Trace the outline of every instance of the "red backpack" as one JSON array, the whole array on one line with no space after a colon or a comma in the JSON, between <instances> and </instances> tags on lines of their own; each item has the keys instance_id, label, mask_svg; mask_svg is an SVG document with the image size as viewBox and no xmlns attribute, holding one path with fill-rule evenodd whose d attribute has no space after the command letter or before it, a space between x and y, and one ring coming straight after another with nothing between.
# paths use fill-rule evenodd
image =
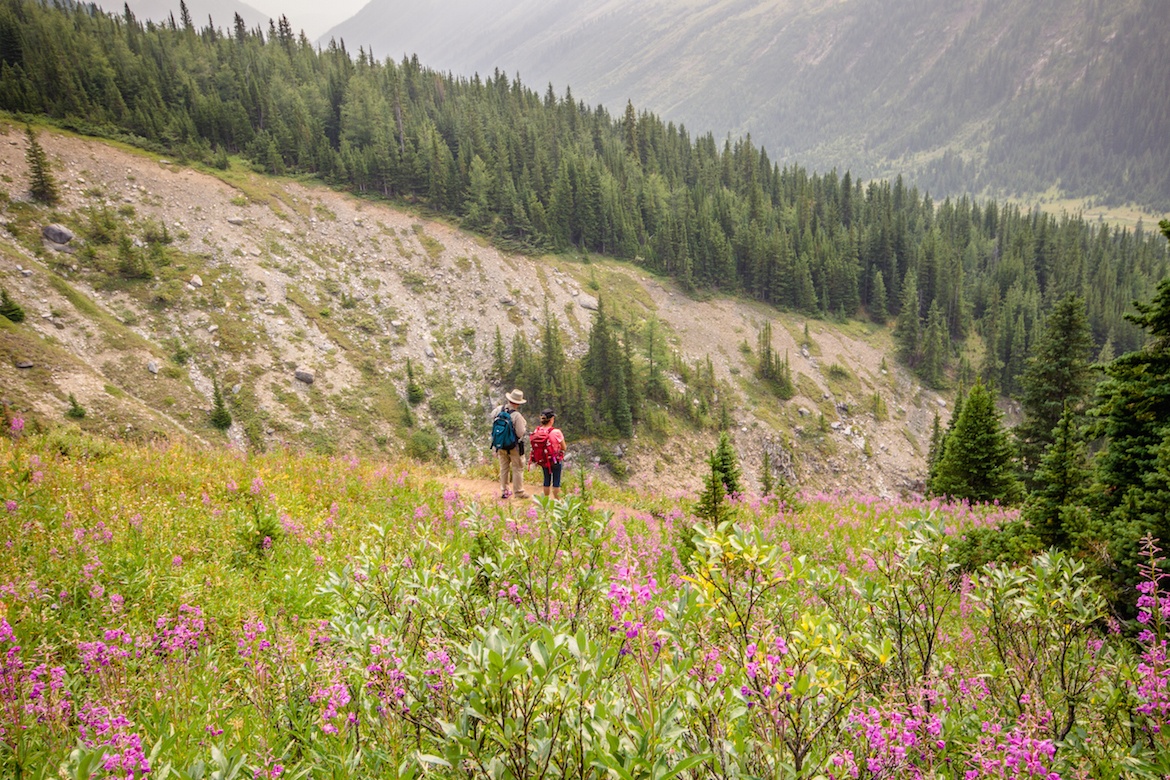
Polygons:
<instances>
[{"instance_id":1,"label":"red backpack","mask_svg":"<svg viewBox=\"0 0 1170 780\"><path fill-rule=\"evenodd\" d=\"M564 456L564 439L561 431L550 426L539 426L530 434L531 452L531 461L545 467L550 467L562 461Z\"/></svg>"}]
</instances>

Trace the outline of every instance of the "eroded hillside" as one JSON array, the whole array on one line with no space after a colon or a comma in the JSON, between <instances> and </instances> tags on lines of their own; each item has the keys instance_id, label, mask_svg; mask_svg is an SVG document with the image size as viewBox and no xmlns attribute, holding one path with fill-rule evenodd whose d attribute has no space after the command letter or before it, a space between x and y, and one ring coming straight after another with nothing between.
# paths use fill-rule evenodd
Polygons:
<instances>
[{"instance_id":1,"label":"eroded hillside","mask_svg":"<svg viewBox=\"0 0 1170 780\"><path fill-rule=\"evenodd\" d=\"M10 126L0 138L0 172L8 195L0 244L0 283L28 313L24 324L0 326L0 385L11 408L48 424L75 424L103 434L136 438L186 436L213 443L224 439L207 421L217 381L236 420L226 435L241 449L285 445L344 453L353 450L417 453L418 440L402 422L408 358L429 396L415 411L418 430L433 431L436 447L462 469L480 463L486 455L486 413L501 390L490 375L495 331L509 345L515 333L538 345L546 305L561 326L570 357L582 355L598 296L626 322L657 318L678 358L694 365L709 359L731 400L732 431L748 477L755 486L764 447L779 455L796 485L895 494L920 488L934 414L950 415L939 395L923 389L892 360L888 331L856 322L840 327L733 299L692 300L670 283L629 265L561 256L536 258L507 254L443 223L307 183L256 176L237 166L218 176L144 153L54 132L39 135L61 189L62 203L51 211L28 204L24 133ZM694 491L716 434L674 425L667 436L639 436L617 447L634 483L679 492ZM775 353L789 358L798 395L785 403L762 391L752 376L758 329L771 320ZM143 279L122 267L167 242L166 260L152 265ZM41 228L55 222L76 235L63 252L41 241ZM576 442L577 461L587 466L615 443ZM117 225L134 238L129 246L98 246ZM66 420L71 394L87 413L82 420ZM571 442L573 421L560 420Z\"/></svg>"}]
</instances>

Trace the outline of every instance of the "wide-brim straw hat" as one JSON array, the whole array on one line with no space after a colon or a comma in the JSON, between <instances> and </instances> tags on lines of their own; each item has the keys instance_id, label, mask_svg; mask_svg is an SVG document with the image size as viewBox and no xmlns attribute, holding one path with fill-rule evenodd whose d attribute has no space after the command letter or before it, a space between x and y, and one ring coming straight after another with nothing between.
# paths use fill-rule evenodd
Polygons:
<instances>
[{"instance_id":1,"label":"wide-brim straw hat","mask_svg":"<svg viewBox=\"0 0 1170 780\"><path fill-rule=\"evenodd\" d=\"M526 400L522 391L518 389L514 389L510 392L505 394L505 398L511 403L515 405L521 405L526 403Z\"/></svg>"}]
</instances>

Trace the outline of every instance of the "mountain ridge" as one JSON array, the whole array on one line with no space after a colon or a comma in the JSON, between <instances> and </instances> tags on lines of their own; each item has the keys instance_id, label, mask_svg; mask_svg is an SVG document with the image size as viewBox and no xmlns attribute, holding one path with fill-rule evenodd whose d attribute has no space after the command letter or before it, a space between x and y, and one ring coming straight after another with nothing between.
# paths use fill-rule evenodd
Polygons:
<instances>
[{"instance_id":1,"label":"mountain ridge","mask_svg":"<svg viewBox=\"0 0 1170 780\"><path fill-rule=\"evenodd\" d=\"M705 0L701 2L620 4L599 0L578 4L472 4L451 0L422 8L399 2L370 2L359 14L325 34L392 58L415 53L436 68L462 74L519 73L529 82L571 89L575 97L617 109L629 100L699 134L750 136L774 158L822 170L852 170L858 177L891 177L900 173L937 195L966 193L1039 197L1054 187L1068 195L1114 203L1138 201L1155 211L1170 211L1170 182L1157 138L1170 136L1170 121L1153 107L1170 99L1169 87L1153 75L1170 67L1153 43L1168 34L1154 4L1141 0L1113 4L1040 2L1026 7L987 0L977 3L909 3L869 0L828 3L781 0Z\"/></svg>"}]
</instances>

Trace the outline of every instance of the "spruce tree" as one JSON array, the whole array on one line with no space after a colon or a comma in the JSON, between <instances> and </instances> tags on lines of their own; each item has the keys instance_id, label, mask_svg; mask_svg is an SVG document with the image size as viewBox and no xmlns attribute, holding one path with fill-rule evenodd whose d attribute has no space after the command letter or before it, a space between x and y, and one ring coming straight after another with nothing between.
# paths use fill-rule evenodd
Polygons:
<instances>
[{"instance_id":1,"label":"spruce tree","mask_svg":"<svg viewBox=\"0 0 1170 780\"><path fill-rule=\"evenodd\" d=\"M68 397L70 407L64 414L71 419L79 420L84 418L86 415L86 410L80 404L73 393L70 393Z\"/></svg>"},{"instance_id":2,"label":"spruce tree","mask_svg":"<svg viewBox=\"0 0 1170 780\"><path fill-rule=\"evenodd\" d=\"M930 442L927 461L929 478L928 476L928 481L933 478L935 468L940 458L943 444L944 436L941 426L939 413L935 412L933 419Z\"/></svg>"},{"instance_id":3,"label":"spruce tree","mask_svg":"<svg viewBox=\"0 0 1170 780\"><path fill-rule=\"evenodd\" d=\"M907 272L903 287L901 306L895 326L894 336L900 358L909 365L915 365L920 355L922 336L916 278L912 270Z\"/></svg>"},{"instance_id":4,"label":"spruce tree","mask_svg":"<svg viewBox=\"0 0 1170 780\"><path fill-rule=\"evenodd\" d=\"M1065 528L1064 519L1071 508L1083 505L1088 495L1091 476L1087 463L1086 448L1080 437L1076 421L1078 417L1071 404L1066 403L1063 415L1051 433L1054 438L1036 472L1037 489L1030 495L1022 513L1023 519L1030 523L1043 544L1063 548L1069 547L1069 529Z\"/></svg>"},{"instance_id":5,"label":"spruce tree","mask_svg":"<svg viewBox=\"0 0 1170 780\"><path fill-rule=\"evenodd\" d=\"M772 471L772 457L769 449L765 447L762 454L760 488L762 496L771 496L773 492L775 481Z\"/></svg>"},{"instance_id":6,"label":"spruce tree","mask_svg":"<svg viewBox=\"0 0 1170 780\"><path fill-rule=\"evenodd\" d=\"M663 404L670 400L670 390L663 372L659 352L660 339L658 335L658 324L656 319L652 318L646 322L646 354L648 365L646 385L646 398Z\"/></svg>"},{"instance_id":7,"label":"spruce tree","mask_svg":"<svg viewBox=\"0 0 1170 780\"><path fill-rule=\"evenodd\" d=\"M931 305L927 319L927 324L922 340L921 361L919 365L918 372L924 383L933 388L941 388L944 384L944 370L949 350L949 338L943 315L936 298Z\"/></svg>"},{"instance_id":8,"label":"spruce tree","mask_svg":"<svg viewBox=\"0 0 1170 780\"><path fill-rule=\"evenodd\" d=\"M1016 503L1022 496L1022 489L1014 473L1011 449L992 394L981 382L977 382L965 399L953 429L948 431L930 488L932 493L975 502L997 501L1007 504Z\"/></svg>"},{"instance_id":9,"label":"spruce tree","mask_svg":"<svg viewBox=\"0 0 1170 780\"><path fill-rule=\"evenodd\" d=\"M887 291L881 269L875 269L873 284L870 296L869 311L871 318L874 322L884 326L889 318L887 299Z\"/></svg>"},{"instance_id":10,"label":"spruce tree","mask_svg":"<svg viewBox=\"0 0 1170 780\"><path fill-rule=\"evenodd\" d=\"M22 307L13 300L6 289L0 288L0 315L14 323L20 323L24 321L25 317L25 313Z\"/></svg>"},{"instance_id":11,"label":"spruce tree","mask_svg":"<svg viewBox=\"0 0 1170 780\"><path fill-rule=\"evenodd\" d=\"M407 373L406 388L409 405L416 406L422 402L425 398L425 391L418 382L413 371L412 361L408 357L406 368Z\"/></svg>"},{"instance_id":12,"label":"spruce tree","mask_svg":"<svg viewBox=\"0 0 1170 780\"><path fill-rule=\"evenodd\" d=\"M722 432L711 462L713 467L718 473L724 489L727 494L739 494L741 490L741 473L735 449L727 432Z\"/></svg>"},{"instance_id":13,"label":"spruce tree","mask_svg":"<svg viewBox=\"0 0 1170 780\"><path fill-rule=\"evenodd\" d=\"M498 381L503 381L507 368L507 359L501 333L499 326L496 326L493 344L493 356L492 369L493 377Z\"/></svg>"},{"instance_id":14,"label":"spruce tree","mask_svg":"<svg viewBox=\"0 0 1170 780\"><path fill-rule=\"evenodd\" d=\"M1140 540L1147 535L1163 541L1170 537L1170 278L1160 282L1152 302L1135 302L1136 313L1126 317L1150 334L1143 348L1117 357L1105 367L1106 379L1097 387L1097 402L1094 414L1101 420L1097 430L1104 434L1106 446L1096 459L1096 481L1093 492L1103 527L1102 536L1116 565L1113 579L1120 592L1132 593L1140 561ZM1165 236L1170 240L1170 222L1159 223Z\"/></svg>"},{"instance_id":15,"label":"spruce tree","mask_svg":"<svg viewBox=\"0 0 1170 780\"><path fill-rule=\"evenodd\" d=\"M217 380L213 380L213 407L209 419L212 426L220 430L227 430L232 424L232 416L227 408L219 385Z\"/></svg>"},{"instance_id":16,"label":"spruce tree","mask_svg":"<svg viewBox=\"0 0 1170 780\"><path fill-rule=\"evenodd\" d=\"M1160 284L1151 303L1134 303L1139 313L1129 316L1130 320L1147 330L1150 337L1142 349L1121 355L1105 367L1106 380L1098 387L1097 413L1107 445L1098 458L1098 480L1104 489L1102 496L1108 509L1120 507L1127 502L1127 493L1143 490L1146 475L1153 473L1158 449L1170 424L1170 278Z\"/></svg>"},{"instance_id":17,"label":"spruce tree","mask_svg":"<svg viewBox=\"0 0 1170 780\"><path fill-rule=\"evenodd\" d=\"M1023 418L1014 431L1023 471L1029 477L1039 466L1045 450L1055 439L1054 429L1064 414L1073 414L1075 423L1083 413L1094 381L1091 360L1093 344L1083 299L1071 292L1057 302L1047 317L1042 331L1036 340L1020 380Z\"/></svg>"},{"instance_id":18,"label":"spruce tree","mask_svg":"<svg viewBox=\"0 0 1170 780\"><path fill-rule=\"evenodd\" d=\"M704 481L704 488L700 495L695 508L695 514L716 526L724 519L725 513L723 504L726 494L723 477L718 464L717 455L713 452L708 459L709 471Z\"/></svg>"},{"instance_id":19,"label":"spruce tree","mask_svg":"<svg viewBox=\"0 0 1170 780\"><path fill-rule=\"evenodd\" d=\"M29 189L32 199L36 202L49 206L56 205L59 201L59 195L56 182L51 172L48 157L40 145L34 132L30 126L26 126L26 136L27 144L26 155L29 171Z\"/></svg>"}]
</instances>

